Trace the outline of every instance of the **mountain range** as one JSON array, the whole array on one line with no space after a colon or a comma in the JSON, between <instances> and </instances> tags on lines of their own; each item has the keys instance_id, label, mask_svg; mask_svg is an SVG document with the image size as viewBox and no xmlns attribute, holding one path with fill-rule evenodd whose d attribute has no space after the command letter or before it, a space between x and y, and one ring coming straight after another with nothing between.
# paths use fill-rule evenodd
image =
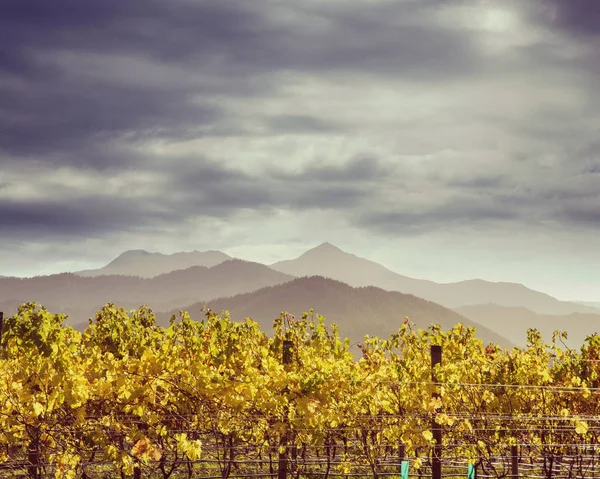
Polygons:
<instances>
[{"instance_id":1,"label":"mountain range","mask_svg":"<svg viewBox=\"0 0 600 479\"><path fill-rule=\"evenodd\" d=\"M583 301L578 301L577 303L584 305L589 306L600 309L600 301L595 302Z\"/></svg>"},{"instance_id":2,"label":"mountain range","mask_svg":"<svg viewBox=\"0 0 600 479\"><path fill-rule=\"evenodd\" d=\"M567 331L568 335L567 339L563 341L564 345L570 348L577 348L585 341L586 337L600 331L600 314L586 313L573 313L565 315L549 315L539 314L523 307L507 307L490 304L463 306L453 310L474 322L492 326L495 332L514 344L523 344L525 340L525 333L527 329L534 328L541 332L544 339L548 342L552 340L552 335L555 330Z\"/></svg>"},{"instance_id":3,"label":"mountain range","mask_svg":"<svg viewBox=\"0 0 600 479\"><path fill-rule=\"evenodd\" d=\"M397 331L406 316L419 327L425 328L432 323L436 323L446 330L459 322L467 326L476 326L478 337L487 343L492 342L509 347L512 343L493 331L443 306L408 294L387 291L373 286L355 288L341 282L316 276L295 279L280 285L263 288L253 292L194 304L184 308L193 318L201 317L205 306L217 312L227 310L233 320L240 321L248 317L254 318L269 335L272 331L272 323L283 311L293 314L298 320L302 313L311 308L325 317L328 323L334 322L339 326L341 337L348 337L353 344L362 341L365 335L376 336L385 338ZM166 324L175 311L158 315L159 322Z\"/></svg>"},{"instance_id":4,"label":"mountain range","mask_svg":"<svg viewBox=\"0 0 600 479\"><path fill-rule=\"evenodd\" d=\"M189 268L195 266L201 266L210 267L215 266L232 258L224 253L217 251L210 251L202 252L195 250L191 252L181 252L168 255L160 253L151 253L144 250L129 250L120 255L104 267L97 269L86 270L75 272L78 276L93 277L105 275L119 275L136 276L149 278L174 271Z\"/></svg>"},{"instance_id":5,"label":"mountain range","mask_svg":"<svg viewBox=\"0 0 600 479\"><path fill-rule=\"evenodd\" d=\"M437 283L432 281L407 277L396 273L377 263L347 253L326 242L293 260L281 261L270 266L274 269L298 277L309 275L320 275L342 281L352 286L375 286L392 291L399 291L427 299L451 308L468 305L493 303L502 306L525 307L541 314L569 314L575 312L596 312L600 313L600 309L581 304L560 301L549 295L528 288L519 283L493 282L477 279L452 283Z\"/></svg>"},{"instance_id":6,"label":"mountain range","mask_svg":"<svg viewBox=\"0 0 600 479\"><path fill-rule=\"evenodd\" d=\"M565 302L517 283L493 282L476 279L452 283L442 283L403 276L377 263L343 251L330 243L324 243L293 259L268 265L236 259L220 251L184 252L168 255L137 250L126 251L102 268L30 278L0 277L0 309L10 315L21 302L34 301L43 304L51 310L68 314L70 324L84 324L105 302L112 302L127 309L132 309L146 303L164 319L166 312L182 309L199 310L199 304L208 304L215 310L228 310L237 318L250 316L267 326L284 310L298 314L312 307L329 320L338 322L343 333L356 340L361 334L382 335L396 329L398 319L408 316L422 327L433 321L448 326L458 321L478 326L480 337L506 344L525 344L527 327L536 327L544 332L547 340L555 327L569 330L573 344L583 341L586 335L600 328L600 307L578 302Z\"/></svg>"},{"instance_id":7,"label":"mountain range","mask_svg":"<svg viewBox=\"0 0 600 479\"><path fill-rule=\"evenodd\" d=\"M45 305L49 310L69 314L71 324L85 321L107 302L114 303L126 309L134 309L143 304L149 305L157 312L185 306L204 298L208 299L239 294L291 280L292 276L273 270L264 265L235 259L226 261L211 267L196 266L163 274L150 278L142 278L138 276L113 275L90 277L82 277L73 273L69 273L31 278L8 278L0 279L0 303L10 312L23 302L32 301Z\"/></svg>"}]
</instances>

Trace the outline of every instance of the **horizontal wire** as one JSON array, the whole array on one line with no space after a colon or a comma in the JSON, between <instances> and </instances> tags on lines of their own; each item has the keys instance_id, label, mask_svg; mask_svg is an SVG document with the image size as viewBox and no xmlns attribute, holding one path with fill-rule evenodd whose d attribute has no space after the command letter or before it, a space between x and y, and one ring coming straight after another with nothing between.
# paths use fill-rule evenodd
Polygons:
<instances>
[{"instance_id":1,"label":"horizontal wire","mask_svg":"<svg viewBox=\"0 0 600 479\"><path fill-rule=\"evenodd\" d=\"M564 421L584 419L591 419L600 421L600 403L598 403L598 415L576 415L570 414L566 416L560 415L539 414L534 412L513 414L500 412L465 412L443 409L437 412L427 412L386 413L341 415L335 419L339 422L354 420L373 419L429 419L433 416L444 414L451 417L462 418L470 418L479 420L505 418L520 420L530 419L541 420L557 420ZM170 413L150 410L147 414L162 414L160 422L175 422L184 420L189 422L194 419L201 419L205 421L221 421L228 420L236 422L243 422L249 419L279 423L290 419L286 416L278 415L242 414L225 417L216 414L206 415L201 413L193 414ZM84 420L101 421L105 419L112 420L146 423L143 416L132 414L107 414L105 415L85 415ZM298 414L291 420L311 418L311 415ZM10 417L14 417L7 414L3 414Z\"/></svg>"}]
</instances>

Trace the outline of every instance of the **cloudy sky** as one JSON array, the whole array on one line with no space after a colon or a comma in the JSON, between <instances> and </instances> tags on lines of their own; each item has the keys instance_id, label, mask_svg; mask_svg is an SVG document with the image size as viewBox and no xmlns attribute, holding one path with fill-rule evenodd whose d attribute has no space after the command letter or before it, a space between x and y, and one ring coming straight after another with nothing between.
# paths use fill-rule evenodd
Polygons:
<instances>
[{"instance_id":1,"label":"cloudy sky","mask_svg":"<svg viewBox=\"0 0 600 479\"><path fill-rule=\"evenodd\" d=\"M563 299L600 300L600 2L594 0L78 0L6 0L0 9L0 275L34 275L101 266L128 248L165 252L218 249L239 257L268 263L296 256L324 240L381 263L402 274L442 281L479 278L520 282Z\"/></svg>"}]
</instances>

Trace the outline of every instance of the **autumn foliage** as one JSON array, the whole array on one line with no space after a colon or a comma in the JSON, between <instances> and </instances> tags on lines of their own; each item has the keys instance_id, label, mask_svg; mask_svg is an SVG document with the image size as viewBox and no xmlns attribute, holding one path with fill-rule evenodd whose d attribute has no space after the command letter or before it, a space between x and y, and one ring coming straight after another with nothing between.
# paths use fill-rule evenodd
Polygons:
<instances>
[{"instance_id":1,"label":"autumn foliage","mask_svg":"<svg viewBox=\"0 0 600 479\"><path fill-rule=\"evenodd\" d=\"M503 475L492 460L512 445L520 445L523 452L546 457L583 457L586 445L599 444L600 431L594 418L599 417L600 336L591 336L579 351L562 348L559 333L546 345L536 331L530 331L527 348L507 350L478 341L474 330L458 324L448 332L433 326L426 330L415 330L409 320L398 317L399 332L386 339L368 338L360 345L363 354L355 356L348 341L341 340L336 329L311 312L296 320L285 314L275 320L274 337L267 337L252 319L233 323L226 314L209 313L195 322L184 312L166 328L156 326L153 313L145 307L130 313L109 304L99 311L83 334L63 325L65 318L31 303L20 306L18 314L6 320L0 353L0 472L36 468L58 477L79 477L99 471L110 477L131 475L137 469L152 477L195 477L212 467L220 477L252 470L276 470L278 454L287 453L291 471L298 475L317 467L331 475L362 471L375 477L401 455L411 460L411 468L427 467L433 442L432 420L443 426L444 455L488 467L490 474ZM431 382L430 345L442 345L443 361L433 372L437 383ZM282 364L283 340L292 340L292 363Z\"/></svg>"}]
</instances>

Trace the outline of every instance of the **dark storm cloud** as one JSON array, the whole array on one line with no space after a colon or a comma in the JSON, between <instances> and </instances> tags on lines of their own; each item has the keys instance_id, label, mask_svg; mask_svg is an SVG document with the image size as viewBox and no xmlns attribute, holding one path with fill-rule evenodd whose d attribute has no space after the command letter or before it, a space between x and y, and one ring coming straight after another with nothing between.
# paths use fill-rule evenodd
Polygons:
<instances>
[{"instance_id":1,"label":"dark storm cloud","mask_svg":"<svg viewBox=\"0 0 600 479\"><path fill-rule=\"evenodd\" d=\"M16 95L0 88L0 107L8 113L0 117L0 150L15 155L38 155L54 154L80 147L93 146L95 142L117 139L125 135L132 135L133 139L164 137L177 138L186 135L187 129L216 121L219 114L211 108L193 106L182 92L162 92L157 96L154 91L103 85L55 84L50 95L43 86L22 95ZM77 154L72 160L75 164L94 165L97 157Z\"/></svg>"},{"instance_id":2,"label":"dark storm cloud","mask_svg":"<svg viewBox=\"0 0 600 479\"><path fill-rule=\"evenodd\" d=\"M511 224L522 218L523 213L508 202L499 201L495 202L485 198L452 198L434 207L415 206L414 208L408 208L404 205L399 205L398 211L374 210L356 215L355 220L358 226L368 229L376 233L391 236L418 235L435 231L441 231L458 226L472 226L498 223Z\"/></svg>"},{"instance_id":3,"label":"dark storm cloud","mask_svg":"<svg viewBox=\"0 0 600 479\"><path fill-rule=\"evenodd\" d=\"M419 10L413 2L390 2L369 7L344 5L331 16L333 27L330 32L315 36L306 43L310 48L305 48L298 57L306 56L304 67L310 70L359 71L363 74L400 75L404 78L434 84L454 78L465 77L481 71L485 64L484 58L469 34L456 28L428 23L426 18L417 23L403 22L399 20L418 13L426 15L432 7L425 2Z\"/></svg>"},{"instance_id":4,"label":"dark storm cloud","mask_svg":"<svg viewBox=\"0 0 600 479\"><path fill-rule=\"evenodd\" d=\"M587 227L592 227L596 230L600 229L600 211L598 208L598 200L595 205L591 205L587 208L567 209L560 214L561 219L569 223Z\"/></svg>"},{"instance_id":5,"label":"dark storm cloud","mask_svg":"<svg viewBox=\"0 0 600 479\"><path fill-rule=\"evenodd\" d=\"M178 193L168 200L175 214L192 215L196 214L223 217L227 217L243 209L260 210L271 210L275 208L304 209L314 208L346 210L359 205L370 197L373 198L377 187L387 176L391 170L376 158L357 158L336 166L310 165L295 173L286 173L270 168L252 173L236 170L208 161L181 164L172 170L170 183L177 186Z\"/></svg>"},{"instance_id":6,"label":"dark storm cloud","mask_svg":"<svg viewBox=\"0 0 600 479\"><path fill-rule=\"evenodd\" d=\"M264 181L260 182L257 177L253 181L238 183L231 183L220 186L210 184L187 195L183 201L175 203L173 210L175 214L183 214L187 217L194 215L209 216L220 218L227 218L244 210L260 211L267 212L279 208L283 208L291 210L302 210L313 209L344 210L360 204L360 200L366 198L366 193L363 188L344 185L307 185L302 188L279 182Z\"/></svg>"},{"instance_id":7,"label":"dark storm cloud","mask_svg":"<svg viewBox=\"0 0 600 479\"><path fill-rule=\"evenodd\" d=\"M436 231L482 227L497 231L531 231L543 225L554 224L564 229L593 232L600 228L600 149L596 141L588 146L572 150L563 151L561 156L546 165L538 158L531 156L516 163L503 165L508 173L464 172L455 177L450 171L442 175L438 173L411 173L409 183L414 182L421 186L410 190L426 199L414 199L407 195L405 201L398 201L395 207L379 199L374 200L366 207L349 215L350 221L358 227L377 233L393 236L429 234Z\"/></svg>"},{"instance_id":8,"label":"dark storm cloud","mask_svg":"<svg viewBox=\"0 0 600 479\"><path fill-rule=\"evenodd\" d=\"M273 93L278 87L272 74L278 72L326 73L337 72L367 75L401 75L427 82L439 82L449 77L469 75L483 63L468 35L458 30L429 25L423 20L397 25L405 15L426 12L433 2L398 2L390 5L333 7L324 5L309 8L298 5L297 20L284 20L282 8L291 8L264 1L182 1L134 0L126 2L111 0L45 2L41 0L23 0L4 4L0 18L2 41L0 47L0 70L7 81L0 90L0 145L5 155L47 161L52 156L108 139L125 141L155 138L191 138L212 135L243 134L243 130L228 123L225 111L209 102L218 93L232 97ZM265 122L273 134L281 133L331 131L335 126L318 119L300 115L285 115L266 117ZM126 58L152 66L160 65L166 78L156 84L153 72L136 71L136 63L127 66ZM92 162L78 154L62 161L90 166ZM310 29L310 18L326 23L325 27Z\"/></svg>"},{"instance_id":9,"label":"dark storm cloud","mask_svg":"<svg viewBox=\"0 0 600 479\"><path fill-rule=\"evenodd\" d=\"M550 17L553 25L565 29L569 32L578 36L583 35L600 36L600 2L593 0L543 0L551 9Z\"/></svg>"},{"instance_id":10,"label":"dark storm cloud","mask_svg":"<svg viewBox=\"0 0 600 479\"><path fill-rule=\"evenodd\" d=\"M152 195L139 198L80 191L64 201L51 190L46 200L0 199L0 235L23 238L40 235L82 237L181 224L186 220L206 216L227 219L242 211L330 209L362 228L383 233L422 233L445 227L488 223L505 224L547 219L597 226L587 185L535 185L539 172L478 173L459 166L454 174L436 175L389 166L384 159L356 156L336 164L311 152L308 162L301 148L271 162L287 168L268 166L243 168L247 151L234 151L225 144L222 158L181 158L135 150L154 139L168 140L253 135L266 140L285 135L346 134L349 142L371 123L391 128L407 143L392 154L411 150L409 126L433 144L452 143L435 115L447 116L444 87L454 92L458 80L465 80L464 102L457 110L467 118L481 98L468 96L470 88L486 88L489 81L531 81L526 72L541 70L558 85L553 74L568 64L571 72L582 65L546 44L508 48L507 53L487 55L473 30L434 19L437 6L453 1L409 0L382 3L233 1L81 0L4 2L0 16L0 162L14 166L27 162L44 165L38 172L41 176L62 165L114 174L123 169L145 173L161 172L162 178ZM422 121L401 120L386 111L346 123L345 110L324 111L321 119L311 106L308 114L287 86L319 95L320 79L325 87L354 85L344 106L351 110L354 93L359 101L377 93L369 90L369 81L404 84L413 82L407 94L424 93ZM587 141L591 132L570 123L580 112L575 108L566 115L562 102L553 110L540 111L538 116L520 114L492 125L547 144L567 138ZM582 0L542 0L557 7L556 24L572 32L594 33L594 9L585 14ZM596 149L577 153L572 157L582 172L597 174ZM424 205L411 205L405 185L427 197ZM579 81L587 99L597 98L597 89L584 90L588 78L582 74ZM257 111L243 112L243 101L256 99ZM262 108L261 99L278 99L273 108ZM404 108L400 93L389 111ZM488 116L497 115L504 105L490 105ZM568 207L557 209L557 198L569 199ZM514 103L524 100L515 86ZM566 163L558 164L561 172L570 172ZM586 191L583 201L575 195ZM34 172L26 181L36 181ZM493 124L489 117L480 122Z\"/></svg>"},{"instance_id":11,"label":"dark storm cloud","mask_svg":"<svg viewBox=\"0 0 600 479\"><path fill-rule=\"evenodd\" d=\"M590 181L589 168L595 168L594 145L578 151L578 157L587 152L591 160L585 165L571 163L553 171L549 166L511 176L474 171L457 177L451 171L442 177L435 169L429 173L392 166L375 157L359 156L335 165L318 162L303 165L293 172L267 167L248 171L206 158L163 157L154 171L160 181L140 198L80 192L80 196L65 200L30 201L0 200L0 229L5 237L36 235L42 232L49 237L70 237L102 236L156 228L168 230L192 218L212 217L227 220L244 211L268 213L280 209L299 211L314 209L335 211L355 226L378 234L395 235L416 235L449 228L482 225L508 227L521 224L531 226L540 221L552 220L583 227L598 227L593 206L598 204L599 181ZM412 192L428 197L424 204L417 203L405 188L408 184ZM381 193L395 189L396 199L392 202ZM535 181L531 175L542 178L552 175L549 181ZM136 185L134 181L126 190L135 194ZM574 183L577 178L587 179L585 183Z\"/></svg>"},{"instance_id":12,"label":"dark storm cloud","mask_svg":"<svg viewBox=\"0 0 600 479\"><path fill-rule=\"evenodd\" d=\"M54 193L47 187L39 187L38 190L47 192L47 199L19 199L17 195L0 198L0 234L6 239L22 237L69 238L103 237L118 233L172 228L191 218L211 217L228 219L245 210L268 212L281 208L293 210L324 209L345 211L360 206L374 195L377 182L382 180L387 171L376 159L351 161L335 168L326 168L315 165L295 175L276 175L271 171L246 172L212 161L169 158L160 168L160 181L136 197L135 170L131 170L132 183L124 188L130 195L103 193L102 183L96 184L97 192L87 192L81 189L71 188L63 196L59 190Z\"/></svg>"},{"instance_id":13,"label":"dark storm cloud","mask_svg":"<svg viewBox=\"0 0 600 479\"><path fill-rule=\"evenodd\" d=\"M0 52L0 71L7 80L0 89L0 148L7 154L18 156L38 155L44 162L48 157L108 139L135 140L162 137L177 139L201 136L203 127L212 127L220 121L218 109L203 102L212 94L232 89L243 94L257 87L250 82L225 80L211 83L211 77L217 78L224 70L211 72L210 62L220 59L223 46L231 55L244 55L244 49L251 48L253 31L260 32L263 25L259 17L229 2L160 2L152 0L142 2L94 1L83 3L69 0L52 4L39 0L24 0L3 5L0 20L3 41ZM136 79L136 64L116 63L109 55L119 55L151 64L152 59L159 60L167 78L160 85L145 76L143 70ZM168 69L177 62L186 63L190 59L204 71L190 71L188 76L200 75L200 81L181 81L182 72ZM73 155L70 161L63 156L61 161L87 165L94 164L81 155ZM86 71L95 60L103 61L95 71ZM123 79L123 73L130 75L130 82Z\"/></svg>"},{"instance_id":14,"label":"dark storm cloud","mask_svg":"<svg viewBox=\"0 0 600 479\"><path fill-rule=\"evenodd\" d=\"M37 200L19 201L0 199L0 227L3 238L34 237L41 234L45 238L82 238L107 235L125 230L133 230L151 221L156 221L161 218L161 214L156 214L148 209L141 209L140 205L122 198L90 196L73 201L47 200Z\"/></svg>"},{"instance_id":15,"label":"dark storm cloud","mask_svg":"<svg viewBox=\"0 0 600 479\"><path fill-rule=\"evenodd\" d=\"M135 0L124 2L116 0L93 0L83 3L73 0L49 3L41 0L24 0L3 5L0 27L9 39L14 41L13 48L20 52L22 57L37 50L43 51L65 49L78 51L102 51L110 53L146 53L166 61L188 60L207 53L216 45L236 44L251 50L252 38L260 35L260 29L267 26L260 16L236 2L185 1ZM201 43L201 40L209 41L209 45ZM258 0L256 5L265 3ZM30 62L35 63L34 59L30 57Z\"/></svg>"}]
</instances>

